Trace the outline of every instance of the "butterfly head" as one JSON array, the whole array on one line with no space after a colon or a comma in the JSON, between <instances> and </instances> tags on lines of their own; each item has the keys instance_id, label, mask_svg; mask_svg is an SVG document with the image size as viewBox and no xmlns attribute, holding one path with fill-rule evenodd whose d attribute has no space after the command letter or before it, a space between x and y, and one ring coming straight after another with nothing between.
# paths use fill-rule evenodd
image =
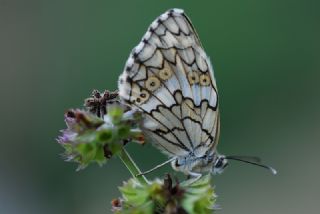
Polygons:
<instances>
[{"instance_id":1,"label":"butterfly head","mask_svg":"<svg viewBox=\"0 0 320 214\"><path fill-rule=\"evenodd\" d=\"M228 161L224 155L218 155L214 163L212 171L213 174L221 174L228 165Z\"/></svg>"}]
</instances>

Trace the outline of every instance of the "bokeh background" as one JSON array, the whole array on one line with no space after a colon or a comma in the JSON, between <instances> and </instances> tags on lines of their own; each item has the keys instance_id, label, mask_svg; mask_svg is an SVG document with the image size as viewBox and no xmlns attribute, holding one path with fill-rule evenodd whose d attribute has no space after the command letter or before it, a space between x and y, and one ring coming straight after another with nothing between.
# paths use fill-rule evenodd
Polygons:
<instances>
[{"instance_id":1,"label":"bokeh background","mask_svg":"<svg viewBox=\"0 0 320 214\"><path fill-rule=\"evenodd\" d=\"M183 8L195 25L207 53L211 56L220 93L222 134L219 149L222 154L258 155L280 172L275 176L260 168L233 162L223 175L214 178L219 203L222 208L220 214L241 213L257 213L262 214L277 213L286 214L303 213L314 214L319 213L320 173L319 169L320 107L319 91L320 69L320 52L319 1L315 0L223 1L145 1L27 0L0 0L0 88L1 99L0 200L0 213L9 214L31 213L64 214L110 213L110 201L119 195L117 187L131 176L116 157L103 167L91 166L83 171L75 172L76 164L64 162L59 155L63 150L55 141L60 129L64 129L63 114L69 107L82 107L83 99L89 95L92 89L116 89L116 83L131 49L137 44L151 22L160 14L172 7ZM167 159L151 146L130 145L128 149L141 168L146 170ZM168 167L151 174L150 178L158 176L171 169Z\"/></svg>"}]
</instances>

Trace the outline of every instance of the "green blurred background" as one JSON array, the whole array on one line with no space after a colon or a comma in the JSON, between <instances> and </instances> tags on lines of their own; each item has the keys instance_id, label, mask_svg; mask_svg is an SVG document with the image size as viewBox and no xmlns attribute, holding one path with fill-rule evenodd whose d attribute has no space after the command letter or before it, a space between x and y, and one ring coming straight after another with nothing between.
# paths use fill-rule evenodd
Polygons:
<instances>
[{"instance_id":1,"label":"green blurred background","mask_svg":"<svg viewBox=\"0 0 320 214\"><path fill-rule=\"evenodd\" d=\"M320 109L319 90L320 52L319 1L315 0L279 0L259 1L253 0L231 1L157 1L127 1L41 0L0 0L0 55L1 133L0 166L0 213L65 214L110 213L110 200L120 195L116 187L131 176L116 157L101 168L94 165L81 172L75 172L76 165L64 162L59 155L63 150L55 141L60 129L64 128L63 114L69 107L81 107L84 99L94 89L116 89L116 83L131 50L139 41L150 23L160 14L172 7L183 8L192 20L199 34L207 53L211 56L220 93L222 132L219 151L225 154L256 155L278 169L279 173L276 177L263 169L233 162L223 175L215 177L216 190L219 196L218 201L222 208L220 214L241 213L278 213L285 214L302 213L315 214L320 212L319 204L320 180L319 164ZM146 170L166 159L151 146L130 145L128 149L141 168ZM171 169L167 167L152 174L150 178L158 176Z\"/></svg>"}]
</instances>

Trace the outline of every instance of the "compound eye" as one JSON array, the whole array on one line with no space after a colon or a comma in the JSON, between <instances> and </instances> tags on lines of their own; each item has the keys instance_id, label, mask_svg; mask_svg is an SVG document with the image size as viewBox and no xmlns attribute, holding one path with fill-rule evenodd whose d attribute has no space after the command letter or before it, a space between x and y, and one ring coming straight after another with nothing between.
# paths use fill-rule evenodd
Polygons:
<instances>
[{"instance_id":1,"label":"compound eye","mask_svg":"<svg viewBox=\"0 0 320 214\"><path fill-rule=\"evenodd\" d=\"M224 159L220 158L215 165L216 168L221 168L223 164L223 160Z\"/></svg>"}]
</instances>

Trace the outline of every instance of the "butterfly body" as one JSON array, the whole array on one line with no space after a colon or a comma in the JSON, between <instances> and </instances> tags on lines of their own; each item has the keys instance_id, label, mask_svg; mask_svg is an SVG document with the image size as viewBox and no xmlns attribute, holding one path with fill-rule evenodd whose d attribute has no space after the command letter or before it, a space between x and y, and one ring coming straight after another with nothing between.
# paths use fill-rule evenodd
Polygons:
<instances>
[{"instance_id":1,"label":"butterfly body","mask_svg":"<svg viewBox=\"0 0 320 214\"><path fill-rule=\"evenodd\" d=\"M123 72L119 79L119 94L122 100L136 110L142 111L144 115L143 130L145 135L163 152L173 159L171 164L173 168L186 174L209 172L219 172L218 167L223 169L226 165L226 159L215 151L219 138L219 125L218 94L212 67L208 57L203 49L197 34L188 17L179 9L171 9L160 16L153 22L139 44L132 50Z\"/></svg>"}]
</instances>

